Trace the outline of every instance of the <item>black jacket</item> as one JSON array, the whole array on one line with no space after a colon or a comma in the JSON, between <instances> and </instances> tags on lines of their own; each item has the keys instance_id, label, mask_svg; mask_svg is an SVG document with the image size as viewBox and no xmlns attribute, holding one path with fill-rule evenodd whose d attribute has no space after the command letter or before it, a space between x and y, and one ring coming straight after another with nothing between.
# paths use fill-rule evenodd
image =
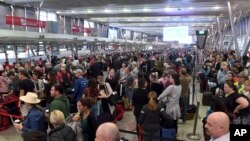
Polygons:
<instances>
[{"instance_id":1,"label":"black jacket","mask_svg":"<svg viewBox=\"0 0 250 141\"><path fill-rule=\"evenodd\" d=\"M76 141L76 136L72 128L64 124L63 124L61 125L60 125L50 131L49 136L49 141Z\"/></svg>"},{"instance_id":2,"label":"black jacket","mask_svg":"<svg viewBox=\"0 0 250 141\"><path fill-rule=\"evenodd\" d=\"M134 90L133 95L133 100L132 98L134 109L134 114L136 118L137 122L138 122L141 112L142 109L144 105L146 105L148 102L148 96L147 98L149 91L146 89L144 89L138 88Z\"/></svg>"}]
</instances>

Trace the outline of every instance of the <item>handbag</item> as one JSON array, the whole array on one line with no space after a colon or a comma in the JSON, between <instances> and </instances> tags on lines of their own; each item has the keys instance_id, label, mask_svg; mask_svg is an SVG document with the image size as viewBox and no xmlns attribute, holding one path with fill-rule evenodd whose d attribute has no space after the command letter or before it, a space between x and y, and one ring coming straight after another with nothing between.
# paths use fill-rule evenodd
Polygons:
<instances>
[{"instance_id":1,"label":"handbag","mask_svg":"<svg viewBox=\"0 0 250 141\"><path fill-rule=\"evenodd\" d=\"M115 105L116 104L118 100L116 95L112 94L108 97L108 103L111 105Z\"/></svg>"},{"instance_id":2,"label":"handbag","mask_svg":"<svg viewBox=\"0 0 250 141\"><path fill-rule=\"evenodd\" d=\"M75 114L70 114L66 119L66 125L70 127L71 127L76 135L76 141L83 141L83 137L82 130L83 130L81 126L81 123L80 122L76 122L72 121L72 117L73 118Z\"/></svg>"},{"instance_id":3,"label":"handbag","mask_svg":"<svg viewBox=\"0 0 250 141\"><path fill-rule=\"evenodd\" d=\"M175 123L173 118L163 109L162 108L160 114L161 122L160 123L161 127L169 129L172 128L176 127L175 126L175 124L173 123Z\"/></svg>"}]
</instances>

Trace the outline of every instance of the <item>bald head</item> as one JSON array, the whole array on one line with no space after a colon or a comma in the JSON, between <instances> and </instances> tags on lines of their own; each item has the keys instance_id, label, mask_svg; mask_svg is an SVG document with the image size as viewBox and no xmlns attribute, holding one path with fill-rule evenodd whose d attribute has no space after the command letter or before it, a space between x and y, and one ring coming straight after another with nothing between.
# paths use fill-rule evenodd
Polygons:
<instances>
[{"instance_id":1,"label":"bald head","mask_svg":"<svg viewBox=\"0 0 250 141\"><path fill-rule=\"evenodd\" d=\"M120 138L119 131L118 127L113 123L109 122L105 123L104 123L99 126L96 132L96 137L95 141L103 141L105 139L108 141L119 141Z\"/></svg>"},{"instance_id":2,"label":"bald head","mask_svg":"<svg viewBox=\"0 0 250 141\"><path fill-rule=\"evenodd\" d=\"M208 134L212 137L216 139L217 138L228 133L229 131L230 120L226 113L222 112L214 112L210 114L207 119L207 124L205 126L206 129Z\"/></svg>"},{"instance_id":3,"label":"bald head","mask_svg":"<svg viewBox=\"0 0 250 141\"><path fill-rule=\"evenodd\" d=\"M229 129L230 120L226 113L222 112L213 112L215 113L211 113L208 117L209 118L215 123L219 126L223 126L227 128L225 129Z\"/></svg>"}]
</instances>

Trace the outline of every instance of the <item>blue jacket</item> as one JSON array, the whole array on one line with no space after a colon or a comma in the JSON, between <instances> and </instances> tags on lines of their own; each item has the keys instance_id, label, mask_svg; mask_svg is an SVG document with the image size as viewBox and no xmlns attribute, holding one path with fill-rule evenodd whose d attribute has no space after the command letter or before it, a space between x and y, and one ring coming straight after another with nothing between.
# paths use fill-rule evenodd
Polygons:
<instances>
[{"instance_id":1,"label":"blue jacket","mask_svg":"<svg viewBox=\"0 0 250 141\"><path fill-rule=\"evenodd\" d=\"M74 101L78 101L82 96L83 94L84 88L88 87L88 79L87 79L83 77L84 78L79 78L75 80L74 93L74 99L73 97Z\"/></svg>"},{"instance_id":2,"label":"blue jacket","mask_svg":"<svg viewBox=\"0 0 250 141\"><path fill-rule=\"evenodd\" d=\"M43 112L35 107L32 107L29 112L25 120L24 121L23 127L22 131L25 133L29 132L33 130L36 130L45 132L46 128L45 130L45 118Z\"/></svg>"}]
</instances>

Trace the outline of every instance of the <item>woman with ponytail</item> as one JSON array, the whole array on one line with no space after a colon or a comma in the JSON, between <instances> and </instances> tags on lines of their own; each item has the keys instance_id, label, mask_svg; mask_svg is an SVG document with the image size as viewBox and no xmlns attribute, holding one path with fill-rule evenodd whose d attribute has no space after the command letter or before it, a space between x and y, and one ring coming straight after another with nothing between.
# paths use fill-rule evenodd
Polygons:
<instances>
[{"instance_id":1,"label":"woman with ponytail","mask_svg":"<svg viewBox=\"0 0 250 141\"><path fill-rule=\"evenodd\" d=\"M143 141L159 141L159 138L155 138L155 136L160 136L160 131L161 127L160 123L161 121L161 117L167 117L162 115L166 114L165 110L158 105L157 96L156 92L152 91L148 94L148 104L144 105L143 110L142 108L140 117L139 122L139 126L142 126L143 134L144 135L145 133L145 136L143 136Z\"/></svg>"}]
</instances>

